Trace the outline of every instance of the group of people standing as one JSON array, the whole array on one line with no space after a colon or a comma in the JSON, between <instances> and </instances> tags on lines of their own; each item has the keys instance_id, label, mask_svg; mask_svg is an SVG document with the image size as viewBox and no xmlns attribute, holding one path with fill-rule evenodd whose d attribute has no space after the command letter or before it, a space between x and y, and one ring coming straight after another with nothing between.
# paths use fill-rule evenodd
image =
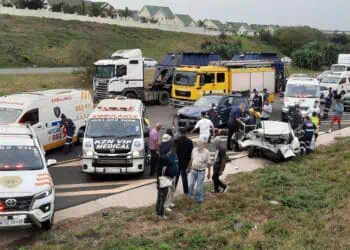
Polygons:
<instances>
[{"instance_id":1,"label":"group of people standing","mask_svg":"<svg viewBox=\"0 0 350 250\"><path fill-rule=\"evenodd\" d=\"M157 187L158 191L156 207L156 214L162 219L166 219L166 213L171 213L175 206L173 198L180 179L182 179L183 190L184 194L191 198L199 204L204 203L204 183L206 176L208 179L212 178L214 185L213 193L226 192L229 187L222 182L221 177L224 171L227 162L229 161L225 149L218 138L214 138L211 143L215 146L216 151L214 161L212 163L210 151L207 149L210 132L208 137L203 135L195 145L192 140L187 137L187 129L181 128L178 136L174 137L172 129L168 129L161 138L160 133L162 127L159 123L150 131L149 142L149 147L151 151L151 175L157 175ZM211 124L205 120L198 126L201 130L208 127L211 128ZM169 185L164 186L161 180L165 176L169 181Z\"/></svg>"}]
</instances>

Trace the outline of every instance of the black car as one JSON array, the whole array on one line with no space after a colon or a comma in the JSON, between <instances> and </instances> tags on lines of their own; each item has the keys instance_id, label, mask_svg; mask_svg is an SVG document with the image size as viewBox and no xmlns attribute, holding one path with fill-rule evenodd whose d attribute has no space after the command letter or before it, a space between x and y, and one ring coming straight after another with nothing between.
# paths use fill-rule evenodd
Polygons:
<instances>
[{"instance_id":1,"label":"black car","mask_svg":"<svg viewBox=\"0 0 350 250\"><path fill-rule=\"evenodd\" d=\"M200 120L201 114L204 110L208 114L213 113L215 114L215 118L212 116L210 117L214 124L217 128L226 126L229 118L230 112L232 108L237 107L242 103L246 104L246 109L248 112L249 105L249 101L248 97L243 96L239 94L235 94L231 95L210 95L202 97L198 100L191 106L181 108L177 113L177 125L180 127L184 127L190 129L194 127L198 120Z\"/></svg>"}]
</instances>

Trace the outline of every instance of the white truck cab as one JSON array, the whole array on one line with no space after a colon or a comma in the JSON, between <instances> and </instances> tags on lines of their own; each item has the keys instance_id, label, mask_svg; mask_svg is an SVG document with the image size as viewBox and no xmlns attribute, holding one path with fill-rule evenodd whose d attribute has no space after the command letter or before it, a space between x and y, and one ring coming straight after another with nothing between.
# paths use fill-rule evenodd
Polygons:
<instances>
[{"instance_id":1,"label":"white truck cab","mask_svg":"<svg viewBox=\"0 0 350 250\"><path fill-rule=\"evenodd\" d=\"M140 100L126 98L119 96L113 99L106 99L101 101L89 117L87 124L83 145L83 154L81 158L81 163L82 171L89 174L126 174L143 173L148 162L148 156L146 148L146 139L148 136L148 128L145 123L145 108L143 104Z\"/></svg>"},{"instance_id":2,"label":"white truck cab","mask_svg":"<svg viewBox=\"0 0 350 250\"><path fill-rule=\"evenodd\" d=\"M83 136L83 132L85 128L85 121L89 116L93 109L92 97L89 91L70 89L57 89L53 90L49 90L28 92L0 97L0 123L20 123L24 124L27 123L31 125L35 132L43 149L47 151L64 145L65 140L65 136L64 132L61 128L61 115L65 114L67 118L72 119L76 127L76 131L74 137L74 141L78 140L78 135Z\"/></svg>"},{"instance_id":3,"label":"white truck cab","mask_svg":"<svg viewBox=\"0 0 350 250\"><path fill-rule=\"evenodd\" d=\"M119 50L112 54L111 58L102 60L95 62L96 72L93 80L94 100L96 101L121 95L126 96L129 98L144 97L144 63L141 49L132 49L130 50Z\"/></svg>"},{"instance_id":4,"label":"white truck cab","mask_svg":"<svg viewBox=\"0 0 350 250\"><path fill-rule=\"evenodd\" d=\"M350 72L350 65L346 64L335 64L331 66L331 72L336 73Z\"/></svg>"},{"instance_id":5,"label":"white truck cab","mask_svg":"<svg viewBox=\"0 0 350 250\"><path fill-rule=\"evenodd\" d=\"M320 102L320 88L318 80L313 78L293 78L288 80L286 87L286 90L284 94L283 104L282 111L282 120L287 122L288 118L287 114L288 116L289 107L294 106L298 104L301 110L303 117L309 115L316 101Z\"/></svg>"},{"instance_id":6,"label":"white truck cab","mask_svg":"<svg viewBox=\"0 0 350 250\"><path fill-rule=\"evenodd\" d=\"M342 72L344 73L334 75L336 74L329 75L323 79L322 80L320 83L320 86L327 89L332 88L332 90L337 92L337 94L341 94L343 95L349 92L350 92L350 72Z\"/></svg>"},{"instance_id":7,"label":"white truck cab","mask_svg":"<svg viewBox=\"0 0 350 250\"><path fill-rule=\"evenodd\" d=\"M33 129L28 125L12 124L0 125L0 228L31 226L37 226L47 230L51 229L53 223L54 213L55 192L53 182L47 168L51 165L57 164L55 160L45 161L44 153L41 148L38 140Z\"/></svg>"}]
</instances>

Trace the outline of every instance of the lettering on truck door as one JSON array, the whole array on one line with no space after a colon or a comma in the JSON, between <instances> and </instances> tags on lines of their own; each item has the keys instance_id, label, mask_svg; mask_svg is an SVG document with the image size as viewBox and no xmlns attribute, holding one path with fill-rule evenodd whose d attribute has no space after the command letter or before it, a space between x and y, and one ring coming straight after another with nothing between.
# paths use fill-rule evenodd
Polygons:
<instances>
[{"instance_id":1,"label":"lettering on truck door","mask_svg":"<svg viewBox=\"0 0 350 250\"><path fill-rule=\"evenodd\" d=\"M200 96L202 96L205 94L211 94L209 93L215 94L219 94L227 92L227 73L223 72L217 72L219 73L212 72L208 72L200 75L200 86L201 88L199 92L201 93Z\"/></svg>"}]
</instances>

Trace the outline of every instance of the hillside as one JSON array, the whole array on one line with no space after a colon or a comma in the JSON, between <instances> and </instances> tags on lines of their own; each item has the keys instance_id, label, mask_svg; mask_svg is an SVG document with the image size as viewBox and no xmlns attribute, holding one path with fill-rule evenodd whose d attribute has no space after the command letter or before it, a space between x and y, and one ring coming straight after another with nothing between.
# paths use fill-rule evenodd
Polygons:
<instances>
[{"instance_id":1,"label":"hillside","mask_svg":"<svg viewBox=\"0 0 350 250\"><path fill-rule=\"evenodd\" d=\"M107 56L117 49L137 48L141 48L145 56L149 56L159 60L168 52L179 51L199 51L202 42L213 39L213 37L183 33L167 32L158 30L124 27L86 22L72 21L65 21L49 19L0 15L0 67L23 67L35 65L42 66L78 66L81 59L77 54L77 50L93 51L93 59ZM267 51L276 50L271 47L247 38L239 38L235 37L234 39L241 39L242 43L242 49L248 51Z\"/></svg>"}]
</instances>

